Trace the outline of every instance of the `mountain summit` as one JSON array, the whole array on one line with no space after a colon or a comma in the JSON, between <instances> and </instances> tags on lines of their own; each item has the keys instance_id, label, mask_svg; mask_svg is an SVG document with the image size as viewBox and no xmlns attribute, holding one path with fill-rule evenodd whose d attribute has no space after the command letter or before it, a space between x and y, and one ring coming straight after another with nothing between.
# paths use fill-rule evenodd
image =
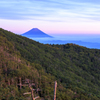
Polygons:
<instances>
[{"instance_id":1,"label":"mountain summit","mask_svg":"<svg viewBox=\"0 0 100 100\"><path fill-rule=\"evenodd\" d=\"M32 29L27 32L21 35L29 38L35 38L36 37L37 38L50 37L52 38L52 36L50 36L47 34L43 32L37 28L34 28Z\"/></svg>"}]
</instances>

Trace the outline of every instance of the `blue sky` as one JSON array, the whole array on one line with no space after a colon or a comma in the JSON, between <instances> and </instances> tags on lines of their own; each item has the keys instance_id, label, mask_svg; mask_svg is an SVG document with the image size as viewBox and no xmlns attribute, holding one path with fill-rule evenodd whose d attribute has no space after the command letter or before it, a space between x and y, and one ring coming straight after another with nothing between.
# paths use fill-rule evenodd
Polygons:
<instances>
[{"instance_id":1,"label":"blue sky","mask_svg":"<svg viewBox=\"0 0 100 100\"><path fill-rule=\"evenodd\" d=\"M38 28L46 33L53 34L100 34L100 0L3 0L1 1L0 2L0 27L6 29L15 33L20 34L25 32L33 28Z\"/></svg>"}]
</instances>

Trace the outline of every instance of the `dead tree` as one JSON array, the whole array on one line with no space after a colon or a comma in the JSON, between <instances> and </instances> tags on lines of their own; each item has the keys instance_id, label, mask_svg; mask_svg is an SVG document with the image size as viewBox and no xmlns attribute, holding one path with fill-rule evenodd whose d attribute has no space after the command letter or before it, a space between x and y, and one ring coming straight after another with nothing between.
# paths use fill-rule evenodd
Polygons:
<instances>
[{"instance_id":1,"label":"dead tree","mask_svg":"<svg viewBox=\"0 0 100 100\"><path fill-rule=\"evenodd\" d=\"M31 91L31 94L32 100L36 100L34 98L33 90L31 86L30 85L29 83L29 87Z\"/></svg>"},{"instance_id":2,"label":"dead tree","mask_svg":"<svg viewBox=\"0 0 100 100\"><path fill-rule=\"evenodd\" d=\"M54 99L52 100L56 100L56 91L57 85L57 81L55 81L54 90Z\"/></svg>"},{"instance_id":3,"label":"dead tree","mask_svg":"<svg viewBox=\"0 0 100 100\"><path fill-rule=\"evenodd\" d=\"M28 84L29 88L30 88L31 92L24 93L23 95L27 94L31 94L32 100L35 100L41 97L38 96L34 97L34 91L37 90L35 91L40 91L39 87L38 89L34 89L31 87L35 85L35 84L30 82L29 78L28 80L27 78L25 81L25 84ZM25 86L25 85L24 84L24 86Z\"/></svg>"}]
</instances>

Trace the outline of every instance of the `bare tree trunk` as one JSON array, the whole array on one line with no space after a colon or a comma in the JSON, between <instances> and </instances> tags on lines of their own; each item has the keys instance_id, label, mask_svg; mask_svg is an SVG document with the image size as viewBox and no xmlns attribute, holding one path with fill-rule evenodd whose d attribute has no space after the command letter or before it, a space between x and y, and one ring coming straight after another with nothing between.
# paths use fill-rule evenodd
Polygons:
<instances>
[{"instance_id":1,"label":"bare tree trunk","mask_svg":"<svg viewBox=\"0 0 100 100\"><path fill-rule=\"evenodd\" d=\"M35 100L34 97L33 93L33 89L31 87L29 83L29 87L31 91L31 94L32 100Z\"/></svg>"},{"instance_id":2,"label":"bare tree trunk","mask_svg":"<svg viewBox=\"0 0 100 100\"><path fill-rule=\"evenodd\" d=\"M57 85L57 81L55 81L54 90L54 99L52 100L56 100L56 91Z\"/></svg>"},{"instance_id":3,"label":"bare tree trunk","mask_svg":"<svg viewBox=\"0 0 100 100\"><path fill-rule=\"evenodd\" d=\"M36 100L34 98L33 91L32 89L31 92L32 100Z\"/></svg>"}]
</instances>

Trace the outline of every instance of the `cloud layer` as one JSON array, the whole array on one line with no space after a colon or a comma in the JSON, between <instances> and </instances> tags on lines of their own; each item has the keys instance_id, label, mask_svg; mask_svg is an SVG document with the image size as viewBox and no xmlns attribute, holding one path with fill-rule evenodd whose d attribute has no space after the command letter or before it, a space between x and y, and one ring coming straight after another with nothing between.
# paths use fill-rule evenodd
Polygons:
<instances>
[{"instance_id":1,"label":"cloud layer","mask_svg":"<svg viewBox=\"0 0 100 100\"><path fill-rule=\"evenodd\" d=\"M100 21L100 1L98 0L94 1L96 0L58 0L60 1L56 0L3 0L1 1L0 2L0 19L4 19L17 20L38 20L53 21L64 22L69 21L73 21L77 20L82 21L93 20Z\"/></svg>"}]
</instances>

